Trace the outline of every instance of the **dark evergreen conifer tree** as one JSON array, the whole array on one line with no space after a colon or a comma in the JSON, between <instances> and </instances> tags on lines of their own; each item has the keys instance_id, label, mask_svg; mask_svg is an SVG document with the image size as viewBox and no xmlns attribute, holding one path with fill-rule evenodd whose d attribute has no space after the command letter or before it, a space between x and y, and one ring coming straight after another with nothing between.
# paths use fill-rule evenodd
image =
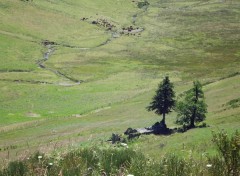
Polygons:
<instances>
[{"instance_id":1,"label":"dark evergreen conifer tree","mask_svg":"<svg viewBox=\"0 0 240 176\"><path fill-rule=\"evenodd\" d=\"M174 87L172 83L170 81L168 76L167 75L159 85L157 91L156 89L156 94L153 98L151 103L150 104L147 108L148 111L154 111L156 114L164 116L163 117L162 122L166 127L165 119L165 115L169 113L175 105L175 96Z\"/></svg>"}]
</instances>

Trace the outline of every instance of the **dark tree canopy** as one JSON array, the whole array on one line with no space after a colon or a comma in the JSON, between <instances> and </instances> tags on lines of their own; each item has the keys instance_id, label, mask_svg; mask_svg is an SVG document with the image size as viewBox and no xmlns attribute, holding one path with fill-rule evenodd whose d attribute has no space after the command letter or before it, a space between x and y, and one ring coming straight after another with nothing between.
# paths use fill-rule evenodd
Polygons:
<instances>
[{"instance_id":1,"label":"dark tree canopy","mask_svg":"<svg viewBox=\"0 0 240 176\"><path fill-rule=\"evenodd\" d=\"M163 119L162 121L164 125L165 123L165 114L167 114L171 111L175 104L175 96L174 87L172 83L170 81L168 76L167 75L159 85L157 91L156 89L156 94L153 98L152 101L148 107L147 106L148 111L153 111L157 114L159 115L163 115Z\"/></svg>"},{"instance_id":2,"label":"dark tree canopy","mask_svg":"<svg viewBox=\"0 0 240 176\"><path fill-rule=\"evenodd\" d=\"M190 127L191 128L195 127L195 122L200 122L204 120L205 120L207 111L207 106L204 99L204 94L202 90L202 86L200 82L199 81L195 81L193 87L193 88L188 91L187 90L186 96L184 100L179 102L177 106L178 115L177 120L176 122L179 124L184 124Z\"/></svg>"}]
</instances>

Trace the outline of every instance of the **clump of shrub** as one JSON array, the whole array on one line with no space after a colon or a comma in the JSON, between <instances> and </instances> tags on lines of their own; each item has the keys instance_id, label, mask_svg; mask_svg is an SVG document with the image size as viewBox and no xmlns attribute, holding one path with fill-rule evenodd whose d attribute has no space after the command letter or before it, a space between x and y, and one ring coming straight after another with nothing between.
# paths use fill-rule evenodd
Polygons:
<instances>
[{"instance_id":1,"label":"clump of shrub","mask_svg":"<svg viewBox=\"0 0 240 176\"><path fill-rule=\"evenodd\" d=\"M200 128L205 128L210 126L205 122L200 122L202 123L199 123L197 127Z\"/></svg>"},{"instance_id":2,"label":"clump of shrub","mask_svg":"<svg viewBox=\"0 0 240 176\"><path fill-rule=\"evenodd\" d=\"M159 161L152 160L151 158L147 157L140 152L130 148L120 147L114 147L111 145L107 147L88 147L70 151L66 154L59 155L60 157L55 155L47 156L40 153L36 153L29 158L22 161L16 161L10 162L8 166L0 172L0 176L26 176L37 175L56 176L60 175L69 176L73 175L78 176L86 175L87 176L102 175L121 176L129 174L137 176L157 176L170 175L168 176L204 175L221 176L219 175L236 176L240 175L240 136L238 132L235 132L232 137L228 137L227 132L220 132L218 133L213 133L213 141L216 146L218 151L218 155L197 159L195 159L191 156L186 158L173 154L168 154Z\"/></svg>"},{"instance_id":3,"label":"clump of shrub","mask_svg":"<svg viewBox=\"0 0 240 176\"><path fill-rule=\"evenodd\" d=\"M210 170L213 176L214 175L226 175L239 176L240 174L240 134L237 130L230 138L228 135L225 131L222 131L218 133L213 133L213 141L218 151L219 155L209 158L210 163L214 163L212 169Z\"/></svg>"},{"instance_id":4,"label":"clump of shrub","mask_svg":"<svg viewBox=\"0 0 240 176\"><path fill-rule=\"evenodd\" d=\"M127 137L125 136L113 133L109 140L107 141L111 141L112 144L121 143L127 143L128 141Z\"/></svg>"},{"instance_id":5,"label":"clump of shrub","mask_svg":"<svg viewBox=\"0 0 240 176\"><path fill-rule=\"evenodd\" d=\"M12 161L14 162L10 162L7 168L5 169L1 172L0 173L1 176L10 175L8 176L13 176L17 175L20 176L24 176L27 171L27 168L25 162L21 161Z\"/></svg>"},{"instance_id":6,"label":"clump of shrub","mask_svg":"<svg viewBox=\"0 0 240 176\"><path fill-rule=\"evenodd\" d=\"M149 2L145 0L145 1L142 2L138 2L138 8L143 8L144 6L148 6L149 4Z\"/></svg>"},{"instance_id":7,"label":"clump of shrub","mask_svg":"<svg viewBox=\"0 0 240 176\"><path fill-rule=\"evenodd\" d=\"M234 99L230 101L225 105L227 105L234 109L235 108L240 107L240 98L236 98L238 99Z\"/></svg>"},{"instance_id":8,"label":"clump of shrub","mask_svg":"<svg viewBox=\"0 0 240 176\"><path fill-rule=\"evenodd\" d=\"M9 163L7 168L0 171L0 176L14 176L43 175L56 176L61 175L68 176L76 175L74 176L91 175L99 175L103 174L110 175L117 175L120 173L126 172L126 168L130 166L132 161L138 156L143 154L137 152L132 149L125 148L121 147L122 148L105 147L101 148L93 147L89 147L71 151L64 155L59 159L54 158L54 156L45 156L38 152L31 157L22 161L14 161Z\"/></svg>"}]
</instances>

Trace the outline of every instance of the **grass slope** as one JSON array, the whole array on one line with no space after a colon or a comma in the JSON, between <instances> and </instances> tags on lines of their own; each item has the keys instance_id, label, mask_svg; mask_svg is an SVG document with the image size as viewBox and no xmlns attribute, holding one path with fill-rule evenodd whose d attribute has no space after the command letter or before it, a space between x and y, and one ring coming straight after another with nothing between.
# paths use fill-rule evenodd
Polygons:
<instances>
[{"instance_id":1,"label":"grass slope","mask_svg":"<svg viewBox=\"0 0 240 176\"><path fill-rule=\"evenodd\" d=\"M175 84L178 94L188 89L191 85L191 81L197 79L204 83L211 83L204 86L209 111L206 122L212 127L205 129L192 130L187 133L164 137L148 136L143 137L133 145L139 145L145 153L152 155L158 151L160 156L164 153L181 148L202 152L214 150L208 144L212 130L224 128L230 132L239 128L239 106L229 106L230 101L240 98L239 89L240 78L238 74L240 61L240 32L240 3L236 0L221 2L213 0L205 1L194 0L190 1L176 1L150 0L148 8L139 9L136 3L128 0L115 1L107 0L100 1L84 0L78 1L70 0L66 1L46 0L27 2L16 0L0 0L0 99L0 141L1 155L5 157L7 149L12 148L11 157L14 157L27 148L32 151L40 147L51 150L59 141L59 145L77 144L91 140L95 141L101 139L106 140L112 132L122 133L127 127L137 127L150 126L160 118L145 110L153 95L157 85L167 73ZM133 35L120 35L121 29L130 26L144 28L143 32ZM92 24L96 19L105 19L116 27L109 31L105 27ZM50 49L42 44L45 39L56 43L48 59L44 61L44 54ZM172 113L167 123L171 127L175 127L174 121L176 114ZM39 66L38 61L43 61L45 69ZM76 84L73 80L82 80L81 84ZM82 18L88 18L85 22Z\"/></svg>"}]
</instances>

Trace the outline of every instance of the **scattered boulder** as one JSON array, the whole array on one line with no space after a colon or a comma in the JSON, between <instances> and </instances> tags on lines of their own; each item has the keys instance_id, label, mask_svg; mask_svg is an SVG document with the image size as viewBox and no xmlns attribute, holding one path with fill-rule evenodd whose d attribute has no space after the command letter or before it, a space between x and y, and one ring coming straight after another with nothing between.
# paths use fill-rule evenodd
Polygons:
<instances>
[{"instance_id":1,"label":"scattered boulder","mask_svg":"<svg viewBox=\"0 0 240 176\"><path fill-rule=\"evenodd\" d=\"M146 128L139 128L135 129L129 128L123 133L128 136L128 140L129 138L130 140L134 138L138 137L143 134L151 134L152 132L153 131Z\"/></svg>"},{"instance_id":2,"label":"scattered boulder","mask_svg":"<svg viewBox=\"0 0 240 176\"><path fill-rule=\"evenodd\" d=\"M120 143L121 146L128 148L128 145L125 143Z\"/></svg>"},{"instance_id":3,"label":"scattered boulder","mask_svg":"<svg viewBox=\"0 0 240 176\"><path fill-rule=\"evenodd\" d=\"M105 28L109 31L113 30L113 28L117 27L106 19L102 19L100 18L98 19L91 22L91 23L95 25L98 25Z\"/></svg>"},{"instance_id":4,"label":"scattered boulder","mask_svg":"<svg viewBox=\"0 0 240 176\"><path fill-rule=\"evenodd\" d=\"M50 45L57 45L57 43L52 41L47 40L43 40L41 43L45 46Z\"/></svg>"},{"instance_id":5,"label":"scattered boulder","mask_svg":"<svg viewBox=\"0 0 240 176\"><path fill-rule=\"evenodd\" d=\"M145 128L139 128L135 129L129 128L123 133L128 136L128 139L132 139L138 137L143 134L147 135L150 134L171 134L172 132L172 130L168 128L167 128L166 124L162 121L161 122L157 122L153 125L149 127Z\"/></svg>"},{"instance_id":6,"label":"scattered boulder","mask_svg":"<svg viewBox=\"0 0 240 176\"><path fill-rule=\"evenodd\" d=\"M148 128L139 128L137 129L136 129L139 134L152 134L153 132L153 130Z\"/></svg>"},{"instance_id":7,"label":"scattered boulder","mask_svg":"<svg viewBox=\"0 0 240 176\"><path fill-rule=\"evenodd\" d=\"M126 135L127 135L129 140L133 139L134 138L139 137L141 135L138 131L137 129L128 128L124 133Z\"/></svg>"},{"instance_id":8,"label":"scattered boulder","mask_svg":"<svg viewBox=\"0 0 240 176\"><path fill-rule=\"evenodd\" d=\"M88 18L84 17L80 19L83 21L88 20Z\"/></svg>"},{"instance_id":9,"label":"scattered boulder","mask_svg":"<svg viewBox=\"0 0 240 176\"><path fill-rule=\"evenodd\" d=\"M126 135L132 134L133 133L137 133L137 130L135 129L129 128L123 133Z\"/></svg>"},{"instance_id":10,"label":"scattered boulder","mask_svg":"<svg viewBox=\"0 0 240 176\"><path fill-rule=\"evenodd\" d=\"M167 128L166 124L162 121L161 122L157 122L153 125L149 127L144 128L140 128L134 129L129 127L124 133L124 135L126 135L128 140L134 139L134 138L138 138L139 136L144 134L146 135L151 134L155 134L157 135L162 134L166 135L171 134L174 132L176 132L176 129L171 129ZM108 141L111 141L112 144L119 143L119 142L124 143L126 141L127 141L125 137L114 133L113 133L111 137Z\"/></svg>"},{"instance_id":11,"label":"scattered boulder","mask_svg":"<svg viewBox=\"0 0 240 176\"><path fill-rule=\"evenodd\" d=\"M127 35L131 34L129 35L134 35L138 33L142 33L140 32L144 31L144 29L139 27L136 27L130 26L128 27L123 27L120 33L123 34Z\"/></svg>"},{"instance_id":12,"label":"scattered boulder","mask_svg":"<svg viewBox=\"0 0 240 176\"><path fill-rule=\"evenodd\" d=\"M148 128L149 129L151 129L152 130L154 134L170 134L171 132L172 131L168 128L167 128L166 124L162 121L160 122L156 122L155 124Z\"/></svg>"}]
</instances>

